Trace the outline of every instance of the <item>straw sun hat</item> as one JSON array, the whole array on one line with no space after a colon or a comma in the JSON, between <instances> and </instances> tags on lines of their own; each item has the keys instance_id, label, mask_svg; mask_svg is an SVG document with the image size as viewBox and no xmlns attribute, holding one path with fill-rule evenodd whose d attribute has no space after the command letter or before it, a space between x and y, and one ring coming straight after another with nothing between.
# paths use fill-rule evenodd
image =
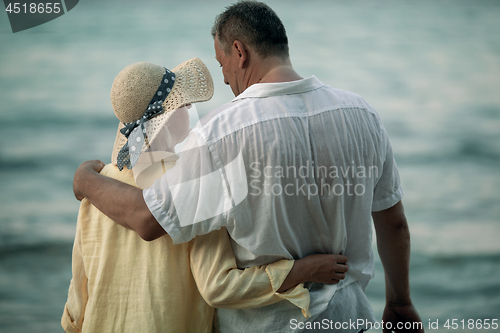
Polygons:
<instances>
[{"instance_id":1,"label":"straw sun hat","mask_svg":"<svg viewBox=\"0 0 500 333\"><path fill-rule=\"evenodd\" d=\"M127 143L128 139L120 130L128 124L134 124L146 115L146 111L156 107L161 110L160 103L163 110L148 120L147 133L147 138L149 142L153 141L167 121L172 115L174 110L186 105L209 100L213 95L213 83L212 78L205 64L199 58L193 58L179 65L170 71L161 66L145 62L134 63L123 69L114 80L111 91L111 100L113 109L120 122L114 145L112 156L112 163L116 165L119 153ZM144 144L142 151L146 148Z\"/></svg>"}]
</instances>

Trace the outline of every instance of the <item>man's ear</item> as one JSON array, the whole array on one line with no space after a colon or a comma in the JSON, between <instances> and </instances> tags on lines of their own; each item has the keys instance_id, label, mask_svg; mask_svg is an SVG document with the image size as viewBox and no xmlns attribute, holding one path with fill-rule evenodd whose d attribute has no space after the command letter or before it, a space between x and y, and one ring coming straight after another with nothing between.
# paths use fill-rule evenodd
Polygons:
<instances>
[{"instance_id":1,"label":"man's ear","mask_svg":"<svg viewBox=\"0 0 500 333\"><path fill-rule=\"evenodd\" d=\"M242 42L238 40L235 40L232 45L233 49L233 54L238 57L238 62L239 68L243 68L247 67L249 54L246 45Z\"/></svg>"}]
</instances>

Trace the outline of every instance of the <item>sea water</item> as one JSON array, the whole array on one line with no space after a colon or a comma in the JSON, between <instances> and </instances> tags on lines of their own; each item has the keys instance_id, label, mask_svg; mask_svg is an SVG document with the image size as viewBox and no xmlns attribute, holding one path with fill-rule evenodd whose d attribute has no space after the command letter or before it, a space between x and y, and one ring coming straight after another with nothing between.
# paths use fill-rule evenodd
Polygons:
<instances>
[{"instance_id":1,"label":"sea water","mask_svg":"<svg viewBox=\"0 0 500 333\"><path fill-rule=\"evenodd\" d=\"M443 326L448 319L500 319L500 122L500 2L467 0L379 1L268 1L285 23L290 42L291 59L296 70L304 77L315 75L326 84L361 95L378 110L390 136L404 187L404 203L412 234L411 286L413 299L427 328L429 323L439 321L439 327L428 331L449 331ZM215 80L215 96L210 102L197 104L197 109L203 114L233 98L215 61L210 29L215 15L231 2L223 1L94 1L86 0L56 20L16 34L11 32L6 13L0 14L0 332L62 332L59 324L71 276L71 250L79 204L72 195L72 177L79 164L88 158L109 161L118 122L112 111L109 94L113 79L125 65L140 61L150 61L171 69L182 62L196 56L207 64ZM384 279L381 264L376 260L376 275L366 292L380 321L384 305Z\"/></svg>"}]
</instances>

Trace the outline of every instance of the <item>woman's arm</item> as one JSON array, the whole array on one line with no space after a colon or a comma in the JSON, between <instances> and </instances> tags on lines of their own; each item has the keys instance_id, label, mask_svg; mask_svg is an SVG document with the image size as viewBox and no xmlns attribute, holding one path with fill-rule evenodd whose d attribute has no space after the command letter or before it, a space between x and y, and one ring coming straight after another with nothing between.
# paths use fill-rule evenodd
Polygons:
<instances>
[{"instance_id":1,"label":"woman's arm","mask_svg":"<svg viewBox=\"0 0 500 333\"><path fill-rule=\"evenodd\" d=\"M282 260L268 265L256 266L243 269L238 269L227 231L223 228L205 235L197 237L191 241L191 268L200 293L208 304L214 307L235 309L259 307L275 303L285 299L302 309L305 316L309 316L309 291L303 287L302 283L309 281L323 283L337 283L345 277L347 257L338 255L313 255L296 261L290 260Z\"/></svg>"},{"instance_id":2,"label":"woman's arm","mask_svg":"<svg viewBox=\"0 0 500 333\"><path fill-rule=\"evenodd\" d=\"M83 323L85 311L88 299L87 283L88 279L85 271L82 253L81 236L81 227L83 216L85 216L84 211L88 209L90 205L87 200L83 200L80 206L72 255L72 278L69 289L67 302L65 305L63 315L61 319L61 325L66 333L80 333Z\"/></svg>"}]
</instances>

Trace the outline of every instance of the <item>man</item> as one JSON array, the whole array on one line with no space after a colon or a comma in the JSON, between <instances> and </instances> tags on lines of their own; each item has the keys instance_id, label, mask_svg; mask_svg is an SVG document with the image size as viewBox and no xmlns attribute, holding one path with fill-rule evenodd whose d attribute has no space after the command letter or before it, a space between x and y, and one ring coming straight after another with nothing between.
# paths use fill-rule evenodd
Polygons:
<instances>
[{"instance_id":1,"label":"man","mask_svg":"<svg viewBox=\"0 0 500 333\"><path fill-rule=\"evenodd\" d=\"M375 224L379 251L386 274L386 307L382 318L388 331L392 328L398 331L422 321L411 302L408 277L410 244L408 228L401 201L402 190L388 137L376 111L359 96L326 86L314 77L304 79L295 72L290 62L286 32L277 15L266 4L244 1L229 7L217 18L212 31L216 57L222 68L225 83L230 86L236 98L203 118L201 126L193 131L191 153L181 156L177 165L186 165L192 156L197 156L197 163L188 171L176 171L142 192L96 174L102 166L97 160L83 163L75 174L74 191L77 198L85 197L115 221L138 232L143 239L151 240L168 233L176 244L225 226L232 239L232 245L239 268L268 263L283 258L301 258L313 253L345 254L349 259L349 271L338 285L309 284L311 317L305 321L296 308L285 302L254 309L218 310L218 325L221 332L275 332L329 329L346 332L357 332L368 329L375 320L364 291L374 273L373 264L371 224L372 217ZM200 203L199 198L212 200L209 206ZM191 207L192 211L186 215L184 207ZM211 195L207 188L213 189L217 195Z\"/></svg>"}]
</instances>

